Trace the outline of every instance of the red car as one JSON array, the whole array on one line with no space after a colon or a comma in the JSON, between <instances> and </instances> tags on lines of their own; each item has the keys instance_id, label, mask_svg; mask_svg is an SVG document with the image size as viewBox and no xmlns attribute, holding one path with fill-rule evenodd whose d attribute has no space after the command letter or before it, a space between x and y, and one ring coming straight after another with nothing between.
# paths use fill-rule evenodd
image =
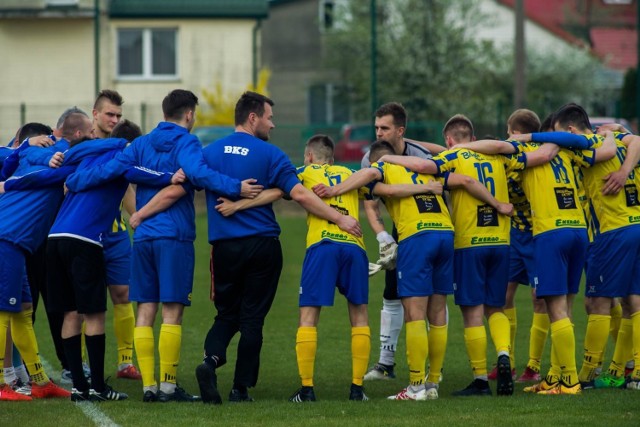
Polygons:
<instances>
[{"instance_id":1,"label":"red car","mask_svg":"<svg viewBox=\"0 0 640 427\"><path fill-rule=\"evenodd\" d=\"M346 124L342 127L340 140L336 144L334 154L334 158L336 162L355 162L359 163L373 141L374 135L374 129L372 124L353 125Z\"/></svg>"}]
</instances>

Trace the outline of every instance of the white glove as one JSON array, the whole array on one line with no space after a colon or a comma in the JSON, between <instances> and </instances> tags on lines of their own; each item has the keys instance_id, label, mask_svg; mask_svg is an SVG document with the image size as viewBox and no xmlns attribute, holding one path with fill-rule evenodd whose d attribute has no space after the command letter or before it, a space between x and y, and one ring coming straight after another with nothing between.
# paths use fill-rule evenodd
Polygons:
<instances>
[{"instance_id":1,"label":"white glove","mask_svg":"<svg viewBox=\"0 0 640 427\"><path fill-rule=\"evenodd\" d=\"M374 263L369 263L368 266L369 266L369 270L368 275L371 276L375 275L377 273L382 270L382 266L378 264Z\"/></svg>"},{"instance_id":2,"label":"white glove","mask_svg":"<svg viewBox=\"0 0 640 427\"><path fill-rule=\"evenodd\" d=\"M391 270L395 269L396 263L397 250L398 246L394 239L385 231L379 233L376 237L379 243L379 259L376 263L380 265L387 270Z\"/></svg>"}]
</instances>

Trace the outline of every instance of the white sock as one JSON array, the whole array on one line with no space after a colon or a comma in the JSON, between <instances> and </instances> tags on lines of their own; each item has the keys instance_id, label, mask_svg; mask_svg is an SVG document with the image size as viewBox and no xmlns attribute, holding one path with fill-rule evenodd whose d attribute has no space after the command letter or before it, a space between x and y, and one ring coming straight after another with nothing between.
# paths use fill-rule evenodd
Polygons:
<instances>
[{"instance_id":1,"label":"white sock","mask_svg":"<svg viewBox=\"0 0 640 427\"><path fill-rule=\"evenodd\" d=\"M391 300L383 299L383 307L381 313L381 323L380 334L381 350L379 362L386 365L393 366L395 362L395 352L398 340L402 327L404 313L401 300Z\"/></svg>"},{"instance_id":2,"label":"white sock","mask_svg":"<svg viewBox=\"0 0 640 427\"><path fill-rule=\"evenodd\" d=\"M12 384L17 378L15 374L15 371L13 367L7 367L9 368L4 368L4 380L6 384Z\"/></svg>"},{"instance_id":3,"label":"white sock","mask_svg":"<svg viewBox=\"0 0 640 427\"><path fill-rule=\"evenodd\" d=\"M26 384L30 382L30 378L28 373L23 363L20 366L14 367L15 374L17 378L21 380L24 384Z\"/></svg>"},{"instance_id":4,"label":"white sock","mask_svg":"<svg viewBox=\"0 0 640 427\"><path fill-rule=\"evenodd\" d=\"M172 394L174 393L176 388L176 383L162 382L160 384L160 391L161 391L167 394Z\"/></svg>"}]
</instances>

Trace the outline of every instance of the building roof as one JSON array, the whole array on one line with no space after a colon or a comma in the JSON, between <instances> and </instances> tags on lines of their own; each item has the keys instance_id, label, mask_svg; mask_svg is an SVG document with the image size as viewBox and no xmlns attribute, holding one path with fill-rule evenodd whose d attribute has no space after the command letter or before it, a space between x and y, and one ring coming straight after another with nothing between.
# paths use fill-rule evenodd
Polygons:
<instances>
[{"instance_id":1,"label":"building roof","mask_svg":"<svg viewBox=\"0 0 640 427\"><path fill-rule=\"evenodd\" d=\"M112 0L109 9L109 15L114 18L266 18L268 14L268 0L262 0Z\"/></svg>"},{"instance_id":2,"label":"building roof","mask_svg":"<svg viewBox=\"0 0 640 427\"><path fill-rule=\"evenodd\" d=\"M589 47L595 55L601 58L608 67L618 70L625 70L636 66L638 60L637 53L637 30L636 26L637 2L632 2L628 4L607 4L603 1L557 0L524 1L526 17L559 37L572 44ZM515 8L515 0L497 0L502 4L511 8Z\"/></svg>"}]
</instances>

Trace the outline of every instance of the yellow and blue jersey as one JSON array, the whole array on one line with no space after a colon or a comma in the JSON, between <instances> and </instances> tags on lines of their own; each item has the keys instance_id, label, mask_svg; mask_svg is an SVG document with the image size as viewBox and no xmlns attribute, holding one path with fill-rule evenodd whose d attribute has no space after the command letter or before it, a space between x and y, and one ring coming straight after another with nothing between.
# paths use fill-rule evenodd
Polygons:
<instances>
[{"instance_id":1,"label":"yellow and blue jersey","mask_svg":"<svg viewBox=\"0 0 640 427\"><path fill-rule=\"evenodd\" d=\"M427 231L453 231L454 227L446 204L442 196L428 193L401 198L385 197L384 203L397 229L399 242L416 234ZM398 184L425 184L432 180L437 180L446 186L446 177L436 178L431 175L417 173L402 166L379 162L370 166L379 170L382 175L380 182L391 185Z\"/></svg>"},{"instance_id":2,"label":"yellow and blue jersey","mask_svg":"<svg viewBox=\"0 0 640 427\"><path fill-rule=\"evenodd\" d=\"M507 174L507 179L509 195L509 201L514 207L514 213L511 219L511 227L520 231L527 232L532 232L531 206L521 185L521 176L519 172L514 170Z\"/></svg>"},{"instance_id":3,"label":"yellow and blue jersey","mask_svg":"<svg viewBox=\"0 0 640 427\"><path fill-rule=\"evenodd\" d=\"M499 215L496 209L478 200L463 189L451 190L453 213L452 217L455 228L454 248L458 249L476 247L503 245L508 245L510 237L510 219ZM456 148L443 152L433 158L438 168L439 175L449 172L454 172L475 178L486 187L497 200L506 204L509 200L507 181L507 173L524 168L524 161L521 155L510 156L481 154L470 150Z\"/></svg>"},{"instance_id":4,"label":"yellow and blue jersey","mask_svg":"<svg viewBox=\"0 0 640 427\"><path fill-rule=\"evenodd\" d=\"M623 190L614 195L605 195L601 193L605 177L610 174L619 170L626 157L627 150L621 139L627 134L614 133L617 147L616 156L609 160L597 163L593 161L591 152L587 150L578 152L577 163L583 170L583 182L589 202L589 230L591 239L599 234L640 223L640 201L638 197L638 188L640 188L640 178L634 169L627 178ZM594 148L601 147L605 138L600 135L586 135Z\"/></svg>"},{"instance_id":5,"label":"yellow and blue jersey","mask_svg":"<svg viewBox=\"0 0 640 427\"><path fill-rule=\"evenodd\" d=\"M535 167L525 169L522 173L522 187L531 205L534 236L542 233L560 228L586 228L586 221L584 211L580 203L573 163L578 156L573 150L561 149L558 155L548 163ZM530 142L514 144L520 153L532 152L541 147L539 143ZM585 153L593 151L585 150Z\"/></svg>"},{"instance_id":6,"label":"yellow and blue jersey","mask_svg":"<svg viewBox=\"0 0 640 427\"><path fill-rule=\"evenodd\" d=\"M308 213L307 220L308 229L307 238L307 248L325 240L341 243L355 244L364 249L364 243L363 239L352 235L340 229L336 224ZM305 187L309 189L318 184L324 184L328 186L336 185L347 179L353 172L352 170L342 166L325 164L321 165L317 164L313 164L297 168L297 172L298 178ZM359 191L355 190L339 196L323 199L324 202L339 212L344 215L349 215L357 219L359 215Z\"/></svg>"}]
</instances>

